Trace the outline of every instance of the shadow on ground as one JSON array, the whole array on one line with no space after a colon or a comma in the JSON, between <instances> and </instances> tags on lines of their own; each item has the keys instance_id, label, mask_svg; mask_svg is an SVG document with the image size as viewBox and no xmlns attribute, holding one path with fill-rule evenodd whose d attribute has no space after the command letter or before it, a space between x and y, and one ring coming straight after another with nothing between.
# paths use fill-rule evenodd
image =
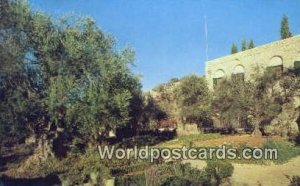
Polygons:
<instances>
[{"instance_id":1,"label":"shadow on ground","mask_svg":"<svg viewBox=\"0 0 300 186\"><path fill-rule=\"evenodd\" d=\"M34 178L30 179L22 178L12 178L5 176L0 177L0 185L9 186L52 186L61 185L61 182L58 176L53 175L49 175L49 176L41 178Z\"/></svg>"}]
</instances>

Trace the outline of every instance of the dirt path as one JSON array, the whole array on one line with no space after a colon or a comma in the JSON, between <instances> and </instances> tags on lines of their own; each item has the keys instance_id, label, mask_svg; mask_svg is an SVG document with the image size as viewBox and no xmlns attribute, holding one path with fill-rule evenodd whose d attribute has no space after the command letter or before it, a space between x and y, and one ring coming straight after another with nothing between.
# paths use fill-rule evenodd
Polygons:
<instances>
[{"instance_id":1,"label":"dirt path","mask_svg":"<svg viewBox=\"0 0 300 186\"><path fill-rule=\"evenodd\" d=\"M282 186L289 185L290 182L288 178L296 175L300 176L300 156L292 159L287 163L279 165L265 165L245 164L241 164L233 163L234 168L234 172L231 179L232 185L237 186L254 186L258 185L267 186ZM191 163L191 165L198 168L202 168L206 166L205 161L197 160L188 160L183 163Z\"/></svg>"},{"instance_id":2,"label":"dirt path","mask_svg":"<svg viewBox=\"0 0 300 186\"><path fill-rule=\"evenodd\" d=\"M235 135L233 136L224 136L221 138L214 139L202 141L200 142L195 141L197 142L193 143L197 146L220 146L220 144L224 144L236 146L244 145L254 147L259 147L263 145L267 140L277 141L279 140L283 140L284 138L278 136L266 137L256 137L249 135Z\"/></svg>"},{"instance_id":3,"label":"dirt path","mask_svg":"<svg viewBox=\"0 0 300 186\"><path fill-rule=\"evenodd\" d=\"M279 165L270 165L268 166L248 164L233 164L234 166L234 172L232 177L232 181L233 185L254 185L273 186L277 186L289 185L290 181L289 182L288 176L291 177L295 175L296 175L300 176L300 156L297 157L292 159L287 163Z\"/></svg>"},{"instance_id":4,"label":"dirt path","mask_svg":"<svg viewBox=\"0 0 300 186\"><path fill-rule=\"evenodd\" d=\"M262 136L260 137L256 137L246 134L242 135L224 135L218 138L214 139L196 139L192 141L194 147L213 147L223 145L223 144L230 145L237 147L241 145L244 145L252 147L260 147L268 140L276 141L280 140L284 140L285 138L278 136L274 136L266 137ZM168 147L170 148L181 147L185 145L190 145L186 143L188 142L180 141L178 139L174 139L166 142L161 143L159 146Z\"/></svg>"}]
</instances>

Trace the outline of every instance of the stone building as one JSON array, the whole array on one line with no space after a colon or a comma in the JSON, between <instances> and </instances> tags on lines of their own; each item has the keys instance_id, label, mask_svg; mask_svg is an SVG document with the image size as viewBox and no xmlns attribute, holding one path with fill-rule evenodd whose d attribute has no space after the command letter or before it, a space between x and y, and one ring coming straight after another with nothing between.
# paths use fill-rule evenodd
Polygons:
<instances>
[{"instance_id":1,"label":"stone building","mask_svg":"<svg viewBox=\"0 0 300 186\"><path fill-rule=\"evenodd\" d=\"M271 70L277 72L281 72L291 68L300 63L300 35L289 38L274 42L251 49L250 49L230 55L212 60L206 62L205 72L205 76L207 80L209 88L213 91L213 87L221 81L219 80L225 79L238 78L244 80L250 80L255 74L263 72L265 70Z\"/></svg>"}]
</instances>

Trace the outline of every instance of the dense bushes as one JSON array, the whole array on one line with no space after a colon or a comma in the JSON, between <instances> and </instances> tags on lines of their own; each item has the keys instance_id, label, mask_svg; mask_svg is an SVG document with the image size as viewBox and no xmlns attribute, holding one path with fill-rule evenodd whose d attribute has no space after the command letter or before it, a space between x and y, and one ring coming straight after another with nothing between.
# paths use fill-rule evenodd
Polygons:
<instances>
[{"instance_id":1,"label":"dense bushes","mask_svg":"<svg viewBox=\"0 0 300 186\"><path fill-rule=\"evenodd\" d=\"M195 123L202 127L211 127L212 122L216 127L239 128L237 127L251 128L254 134L261 135L260 130L270 123L281 111L283 104L291 100L290 98L298 87L298 81L293 73L279 76L271 72L267 71L263 73L259 72L251 81L246 80L244 81L237 79L224 79L214 87L214 92L209 91L208 87L204 78L195 75L191 75L184 77L174 84L166 84L156 91L155 96L158 92L158 97L155 101L163 108L166 103L174 108L172 111L167 110L167 113L178 120L178 123Z\"/></svg>"},{"instance_id":2,"label":"dense bushes","mask_svg":"<svg viewBox=\"0 0 300 186\"><path fill-rule=\"evenodd\" d=\"M130 162L130 164L127 164L119 167L111 168L111 171L112 175L122 175L127 174L133 172L144 171L145 167L147 167L151 165L150 162L145 161L141 161L139 162Z\"/></svg>"},{"instance_id":3,"label":"dense bushes","mask_svg":"<svg viewBox=\"0 0 300 186\"><path fill-rule=\"evenodd\" d=\"M179 126L185 124L196 123L200 127L209 127L230 128L234 129L240 127L249 129L255 135L271 135L276 133L268 131L267 126L277 121L277 117L281 117L279 113L288 114L284 109L287 104L292 105L295 97L299 97L298 92L300 83L300 79L297 75L297 67L294 69L287 69L282 73L276 73L269 70L262 71L254 69L257 73L252 76L251 80L245 79L244 81L233 78L223 79L214 87L214 91L209 91L204 78L193 75L184 77L174 84L165 84L159 89L154 90L153 94L158 105L162 108L173 105L171 110L166 110L167 114L176 119ZM290 122L294 121L292 117L289 121L281 123L288 130ZM286 133L290 136L294 137L292 133Z\"/></svg>"},{"instance_id":4,"label":"dense bushes","mask_svg":"<svg viewBox=\"0 0 300 186\"><path fill-rule=\"evenodd\" d=\"M148 181L148 185L195 185L205 185L216 184L220 183L222 179L226 178L231 176L233 172L233 167L230 163L221 161L211 161L207 163L207 167L203 170L197 168L193 168L190 164L182 164L177 162L171 163L165 163L157 165L153 165L147 169L146 169L144 173L137 172L137 174L134 173L130 174L130 173L125 176L117 177L116 185L134 185L138 183L143 183L144 186ZM154 179L156 180L149 184L149 180Z\"/></svg>"},{"instance_id":5,"label":"dense bushes","mask_svg":"<svg viewBox=\"0 0 300 186\"><path fill-rule=\"evenodd\" d=\"M218 184L224 178L230 177L232 175L234 168L232 164L228 162L224 161L209 161L207 162L207 166L205 169L209 177L212 182L216 181Z\"/></svg>"},{"instance_id":6,"label":"dense bushes","mask_svg":"<svg viewBox=\"0 0 300 186\"><path fill-rule=\"evenodd\" d=\"M274 88L276 84L276 77L271 73L266 72L263 74L259 74L255 77L254 81L237 81L225 80L217 86L214 92L213 108L219 116L216 117L220 119L222 125L235 128L238 127L250 127L254 129L252 134L258 135L262 135L260 130L264 125L268 125L272 119L273 119L280 113L283 102L280 94L280 90Z\"/></svg>"},{"instance_id":7,"label":"dense bushes","mask_svg":"<svg viewBox=\"0 0 300 186\"><path fill-rule=\"evenodd\" d=\"M119 177L116 179L115 184L117 186L126 186L137 185L135 186L140 185L146 185L145 176L144 174L137 174L135 175Z\"/></svg>"},{"instance_id":8,"label":"dense bushes","mask_svg":"<svg viewBox=\"0 0 300 186\"><path fill-rule=\"evenodd\" d=\"M298 77L300 74L300 61L295 61L294 63L295 73Z\"/></svg>"},{"instance_id":9,"label":"dense bushes","mask_svg":"<svg viewBox=\"0 0 300 186\"><path fill-rule=\"evenodd\" d=\"M182 78L178 86L174 91L176 95L176 97L180 110L180 116L185 120L182 122L189 123L196 123L200 124L205 125L209 122L211 114L211 106L210 108L211 95L208 89L206 81L203 77L199 77L195 75L190 75Z\"/></svg>"},{"instance_id":10,"label":"dense bushes","mask_svg":"<svg viewBox=\"0 0 300 186\"><path fill-rule=\"evenodd\" d=\"M278 159L273 162L277 163L282 163L286 162L292 158L300 155L300 147L291 142L287 141L274 141L268 140L263 146L264 149L268 148L269 149L277 149Z\"/></svg>"},{"instance_id":11,"label":"dense bushes","mask_svg":"<svg viewBox=\"0 0 300 186\"><path fill-rule=\"evenodd\" d=\"M66 185L72 185L81 184L89 182L100 184L106 179L110 177L110 172L109 168L107 168L105 164L101 162L98 152L94 150L90 149L86 153L82 154L69 154L66 158L59 160L55 158L48 158L47 162L44 162L38 166L34 164L28 165L30 170L31 174L38 177L45 177L49 175L58 175L61 181Z\"/></svg>"},{"instance_id":12,"label":"dense bushes","mask_svg":"<svg viewBox=\"0 0 300 186\"><path fill-rule=\"evenodd\" d=\"M134 135L141 108L141 86L138 77L132 73L130 67L134 59L134 52L128 48L121 51L116 50L112 37L102 32L91 18L81 17L72 17L53 20L48 16L40 12L33 11L24 0L3 0L0 5L4 12L1 11L0 35L0 57L4 63L0 67L1 81L0 86L0 137L1 144L5 140L12 138L14 143L18 140L33 134L38 138L44 137L50 139L61 131L70 140L75 137L81 138L89 142L100 140L108 136L109 131L114 130L120 127L128 126Z\"/></svg>"},{"instance_id":13,"label":"dense bushes","mask_svg":"<svg viewBox=\"0 0 300 186\"><path fill-rule=\"evenodd\" d=\"M167 164L163 163L165 164L155 165L145 170L144 174L139 174L132 176L126 176L118 178L117 182L117 185L123 185L121 184L129 185L134 184L138 182L143 183L145 186L147 182L148 184L146 185L177 185L179 184L186 183L190 185L197 185L201 184L206 183L208 182L207 177L205 172L200 170L196 168L192 168L189 164L185 164L175 163Z\"/></svg>"}]
</instances>

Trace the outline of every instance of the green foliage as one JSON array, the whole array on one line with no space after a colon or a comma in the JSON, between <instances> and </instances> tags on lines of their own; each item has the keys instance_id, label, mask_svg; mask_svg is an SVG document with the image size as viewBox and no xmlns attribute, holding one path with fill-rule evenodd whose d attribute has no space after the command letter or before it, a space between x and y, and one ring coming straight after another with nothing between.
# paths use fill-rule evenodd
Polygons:
<instances>
[{"instance_id":1,"label":"green foliage","mask_svg":"<svg viewBox=\"0 0 300 186\"><path fill-rule=\"evenodd\" d=\"M32 171L37 171L36 175L44 176L54 174L58 174L61 180L71 185L79 184L83 184L84 182L91 181L97 181L97 183L101 185L104 180L109 177L109 170L101 161L98 152L91 149L89 149L86 153L82 154L71 154L66 158L59 160L55 158L50 158L37 169L32 169Z\"/></svg>"},{"instance_id":2,"label":"green foliage","mask_svg":"<svg viewBox=\"0 0 300 186\"><path fill-rule=\"evenodd\" d=\"M116 180L116 185L137 185L141 184L144 185L177 185L186 184L191 185L208 184L209 180L206 172L197 168L193 168L190 164L183 164L176 162L172 163L166 163L155 165L149 167L142 173L139 171L132 172L124 176L118 176Z\"/></svg>"},{"instance_id":3,"label":"green foliage","mask_svg":"<svg viewBox=\"0 0 300 186\"><path fill-rule=\"evenodd\" d=\"M251 108L254 103L253 102L251 93L251 89L253 89L250 84L246 82L236 81L237 82L229 81L224 81L217 86L214 92L215 95L213 101L212 106L215 112L220 113L219 117L223 123L224 126L236 128L234 127L240 127L247 119L247 117Z\"/></svg>"},{"instance_id":4,"label":"green foliage","mask_svg":"<svg viewBox=\"0 0 300 186\"><path fill-rule=\"evenodd\" d=\"M178 78L171 78L169 82L167 83L172 84L180 81L179 80Z\"/></svg>"},{"instance_id":5,"label":"green foliage","mask_svg":"<svg viewBox=\"0 0 300 186\"><path fill-rule=\"evenodd\" d=\"M295 74L298 76L300 76L300 61L296 61L294 62L294 66Z\"/></svg>"},{"instance_id":6,"label":"green foliage","mask_svg":"<svg viewBox=\"0 0 300 186\"><path fill-rule=\"evenodd\" d=\"M274 160L274 162L279 164L280 163L284 163L291 159L292 158L300 155L300 147L291 142L287 141L274 141L268 140L263 146L263 148L273 149L277 149L278 159L276 160Z\"/></svg>"},{"instance_id":7,"label":"green foliage","mask_svg":"<svg viewBox=\"0 0 300 186\"><path fill-rule=\"evenodd\" d=\"M119 185L144 185L155 186L160 185L160 172L157 166L155 165L150 165L150 162L142 161L141 163L128 165L123 167L123 172L128 172L124 174L126 175L124 176L117 176L116 183L114 184Z\"/></svg>"},{"instance_id":8,"label":"green foliage","mask_svg":"<svg viewBox=\"0 0 300 186\"><path fill-rule=\"evenodd\" d=\"M144 171L145 169L145 167L150 166L150 162L142 161L140 162L130 162L130 164L123 165L119 167L112 168L112 174L115 175L121 175L128 174L134 172Z\"/></svg>"},{"instance_id":9,"label":"green foliage","mask_svg":"<svg viewBox=\"0 0 300 186\"><path fill-rule=\"evenodd\" d=\"M49 100L57 100L57 102L49 102L50 111L57 126L59 121L66 124L68 129L79 129L80 133L92 140L97 140L99 132L105 137L110 130L116 130L116 128L126 125L131 120L130 111L132 97L137 95L140 87L137 78L130 73L128 65L133 61L133 54L128 48L119 54L113 50L113 42L110 37L105 36L95 25L91 19L85 18L73 25L63 22L62 25L62 42L59 44L61 48L59 52L67 52L61 54L62 56L58 70L54 69L56 75L50 78L49 85ZM53 88L60 91L60 94L52 93ZM51 66L52 61L51 59L47 65Z\"/></svg>"},{"instance_id":10,"label":"green foliage","mask_svg":"<svg viewBox=\"0 0 300 186\"><path fill-rule=\"evenodd\" d=\"M154 91L161 92L163 91L165 84L160 84L156 86L153 88Z\"/></svg>"},{"instance_id":11,"label":"green foliage","mask_svg":"<svg viewBox=\"0 0 300 186\"><path fill-rule=\"evenodd\" d=\"M247 44L245 39L243 39L242 42L241 51L243 51L247 50Z\"/></svg>"},{"instance_id":12,"label":"green foliage","mask_svg":"<svg viewBox=\"0 0 300 186\"><path fill-rule=\"evenodd\" d=\"M161 185L164 186L170 186L168 185L175 186L188 186L186 185L191 186L198 185L197 183L193 183L192 181L182 178L174 176L172 177L167 178L165 182Z\"/></svg>"},{"instance_id":13,"label":"green foliage","mask_svg":"<svg viewBox=\"0 0 300 186\"><path fill-rule=\"evenodd\" d=\"M135 136L131 138L127 138L122 140L121 142L114 144L115 147L128 148L133 148L135 146L150 146L155 145L159 143L164 140L169 139L168 136L164 136L146 135L138 135L140 136Z\"/></svg>"},{"instance_id":14,"label":"green foliage","mask_svg":"<svg viewBox=\"0 0 300 186\"><path fill-rule=\"evenodd\" d=\"M175 163L166 164L162 164L159 168L160 171L164 178L162 178L162 184L160 185L179 185L183 184L194 185L200 185L209 183L209 179L207 174L204 170L200 170L197 168L193 168L189 163L185 164L175 162Z\"/></svg>"},{"instance_id":15,"label":"green foliage","mask_svg":"<svg viewBox=\"0 0 300 186\"><path fill-rule=\"evenodd\" d=\"M255 47L253 40L251 38L249 45L248 44L248 49L251 49Z\"/></svg>"},{"instance_id":16,"label":"green foliage","mask_svg":"<svg viewBox=\"0 0 300 186\"><path fill-rule=\"evenodd\" d=\"M144 174L136 174L134 175L126 176L122 177L118 177L115 182L115 185L118 186L123 186L140 185L146 185L146 181L145 176Z\"/></svg>"},{"instance_id":17,"label":"green foliage","mask_svg":"<svg viewBox=\"0 0 300 186\"><path fill-rule=\"evenodd\" d=\"M192 75L184 77L181 80L177 90L176 88L177 95L177 98L179 106L181 109L181 117L185 118L185 122L192 123L203 124L209 120L210 106L210 94L206 81L203 77L199 77L195 75Z\"/></svg>"},{"instance_id":18,"label":"green foliage","mask_svg":"<svg viewBox=\"0 0 300 186\"><path fill-rule=\"evenodd\" d=\"M193 143L198 143L202 141L214 139L221 138L221 135L217 133L213 133L205 134L201 133L203 134L194 134L182 136L180 136L175 140L167 141L159 144L160 147L177 146L177 147L188 146L192 146Z\"/></svg>"},{"instance_id":19,"label":"green foliage","mask_svg":"<svg viewBox=\"0 0 300 186\"><path fill-rule=\"evenodd\" d=\"M263 119L261 120L269 121L275 117L281 111L282 99L278 90L274 88L276 83L278 82L278 78L275 74L267 72L266 72L261 76L257 76L255 83L255 88L253 94L254 95L256 99L254 99L256 104L253 106L255 106L253 110L255 115L260 117Z\"/></svg>"},{"instance_id":20,"label":"green foliage","mask_svg":"<svg viewBox=\"0 0 300 186\"><path fill-rule=\"evenodd\" d=\"M52 19L43 13L32 11L26 2L21 0L5 1L0 2L1 14L0 33L0 58L2 59L0 69L0 139L1 143L13 141L13 143L25 138L30 134L34 134L38 141L42 138L50 141L42 144L50 144L54 138L61 134L70 145L72 151L68 153L66 158L59 160L51 156L47 162L42 162L40 166L32 165L31 174L35 176L44 176L54 174L59 174L66 185L82 184L88 180L100 184L110 173L106 167L112 163L100 162L98 152L84 149L87 145L107 137L109 131L126 126L132 129L132 133L137 129L143 107L143 103L139 78L132 73L130 68L134 60L134 52L128 48L121 51L116 50L115 41L100 30L92 19L84 17L64 17L60 19ZM163 117L164 112L156 112L155 118Z\"/></svg>"},{"instance_id":21,"label":"green foliage","mask_svg":"<svg viewBox=\"0 0 300 186\"><path fill-rule=\"evenodd\" d=\"M180 136L178 137L178 141L182 141L186 142L193 141L203 141L212 139L216 139L221 137L221 135L219 134L209 133L211 134L193 134L184 136Z\"/></svg>"},{"instance_id":22,"label":"green foliage","mask_svg":"<svg viewBox=\"0 0 300 186\"><path fill-rule=\"evenodd\" d=\"M158 168L158 166L151 166L149 169L145 170L145 174L144 172L146 184L144 185L151 186L160 186L161 184L161 173Z\"/></svg>"},{"instance_id":23,"label":"green foliage","mask_svg":"<svg viewBox=\"0 0 300 186\"><path fill-rule=\"evenodd\" d=\"M17 139L26 137L30 133L35 133L38 137L49 133L49 125L51 129L60 127L70 134L77 134L90 141L94 141L101 137L106 137L109 131L128 125L134 130L137 125L141 103L141 87L138 77L131 73L130 66L134 59L134 53L131 49L127 48L122 51L115 50L115 42L98 28L92 19L84 17L64 17L58 20L54 20L40 12L32 11L26 2L21 0L12 1L4 0L1 4L0 45L0 58L4 61L0 68L1 81L0 86L1 103L0 116L0 130L1 136L11 137L16 136Z\"/></svg>"},{"instance_id":24,"label":"green foliage","mask_svg":"<svg viewBox=\"0 0 300 186\"><path fill-rule=\"evenodd\" d=\"M295 95L296 90L299 89L300 86L299 81L300 80L298 76L296 71L295 70L293 74L293 72L288 74L284 74L279 80L279 84L281 89L283 90L284 94L284 100L283 100L285 103L291 101Z\"/></svg>"},{"instance_id":25,"label":"green foliage","mask_svg":"<svg viewBox=\"0 0 300 186\"><path fill-rule=\"evenodd\" d=\"M280 95L274 87L277 80L273 74L269 73L265 73L256 77L255 81L250 82L236 81L228 81L224 80L219 86L217 86L214 92L214 97L212 105L214 111L219 114L218 118L222 121L223 126L231 127L246 126L250 124L253 127L258 130L261 125L268 124L272 119L278 115L281 110L282 99L281 99Z\"/></svg>"},{"instance_id":26,"label":"green foliage","mask_svg":"<svg viewBox=\"0 0 300 186\"><path fill-rule=\"evenodd\" d=\"M280 30L281 38L281 39L285 39L291 37L292 37L292 33L290 32L289 27L288 17L285 15L282 17Z\"/></svg>"},{"instance_id":27,"label":"green foliage","mask_svg":"<svg viewBox=\"0 0 300 186\"><path fill-rule=\"evenodd\" d=\"M216 178L217 183L220 183L221 179L228 177L230 177L233 173L234 168L232 164L228 162L224 161L207 161L207 165L205 169L210 178L210 180L215 180Z\"/></svg>"},{"instance_id":28,"label":"green foliage","mask_svg":"<svg viewBox=\"0 0 300 186\"><path fill-rule=\"evenodd\" d=\"M174 167L174 175L178 177L185 178L188 180L191 180L195 182L201 182L199 183L206 181L206 174L205 172L200 170L196 168L190 167L192 166L188 163L186 164L175 164Z\"/></svg>"},{"instance_id":29,"label":"green foliage","mask_svg":"<svg viewBox=\"0 0 300 186\"><path fill-rule=\"evenodd\" d=\"M141 110L142 110L139 121L141 130L151 130L156 129L157 126L159 121L168 117L168 115L158 104L150 94L146 94L145 96L144 94L143 106Z\"/></svg>"},{"instance_id":30,"label":"green foliage","mask_svg":"<svg viewBox=\"0 0 300 186\"><path fill-rule=\"evenodd\" d=\"M27 38L24 30L30 29L27 23L30 22L30 10L26 3L22 1L7 1L5 0L0 2L1 6L0 41L0 56L1 60L0 71L0 139L1 143L9 142L14 143L19 140L22 139L31 133L33 129L32 127L37 123L37 118L34 116L41 114L43 110L40 103L35 99L39 99L32 81L34 75L28 72L33 69L31 63L27 58L30 47L28 44L29 39Z\"/></svg>"},{"instance_id":31,"label":"green foliage","mask_svg":"<svg viewBox=\"0 0 300 186\"><path fill-rule=\"evenodd\" d=\"M233 54L238 52L238 50L237 46L233 43L231 49L231 54Z\"/></svg>"}]
</instances>

